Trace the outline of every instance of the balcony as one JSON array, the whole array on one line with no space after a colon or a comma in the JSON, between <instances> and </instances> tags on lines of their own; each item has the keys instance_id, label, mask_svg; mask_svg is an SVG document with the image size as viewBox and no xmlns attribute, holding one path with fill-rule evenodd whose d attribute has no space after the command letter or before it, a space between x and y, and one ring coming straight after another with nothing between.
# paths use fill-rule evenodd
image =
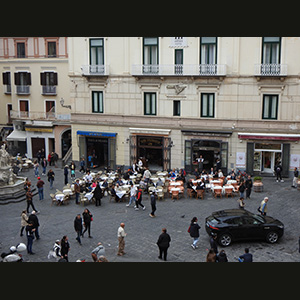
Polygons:
<instances>
[{"instance_id":1,"label":"balcony","mask_svg":"<svg viewBox=\"0 0 300 300\"><path fill-rule=\"evenodd\" d=\"M175 64L173 65L132 65L132 75L135 76L226 76L226 65L214 64L187 65L183 64Z\"/></svg>"},{"instance_id":2,"label":"balcony","mask_svg":"<svg viewBox=\"0 0 300 300\"><path fill-rule=\"evenodd\" d=\"M30 86L28 85L16 85L16 94L21 95L29 95L30 93Z\"/></svg>"},{"instance_id":3,"label":"balcony","mask_svg":"<svg viewBox=\"0 0 300 300\"><path fill-rule=\"evenodd\" d=\"M109 65L84 65L81 67L82 73L85 76L108 76L109 74Z\"/></svg>"},{"instance_id":4,"label":"balcony","mask_svg":"<svg viewBox=\"0 0 300 300\"><path fill-rule=\"evenodd\" d=\"M71 117L71 115L69 114L62 114L54 112L49 112L23 111L19 111L11 110L10 113L10 117L13 119L32 120L43 120L48 121L46 120L53 121L55 120L68 121L66 120L70 121Z\"/></svg>"},{"instance_id":5,"label":"balcony","mask_svg":"<svg viewBox=\"0 0 300 300\"><path fill-rule=\"evenodd\" d=\"M269 76L274 77L278 76L279 77L283 76L287 76L287 65L283 64L257 64L256 63L254 72L255 76Z\"/></svg>"},{"instance_id":6,"label":"balcony","mask_svg":"<svg viewBox=\"0 0 300 300\"><path fill-rule=\"evenodd\" d=\"M57 94L56 90L56 86L45 85L43 86L42 87L42 95L55 95Z\"/></svg>"}]
</instances>

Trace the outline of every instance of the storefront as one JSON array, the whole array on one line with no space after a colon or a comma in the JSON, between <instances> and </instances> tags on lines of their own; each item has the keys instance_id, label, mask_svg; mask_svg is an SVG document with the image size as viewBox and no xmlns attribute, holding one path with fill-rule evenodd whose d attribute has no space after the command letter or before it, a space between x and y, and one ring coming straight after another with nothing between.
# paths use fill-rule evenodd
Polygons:
<instances>
[{"instance_id":1,"label":"storefront","mask_svg":"<svg viewBox=\"0 0 300 300\"><path fill-rule=\"evenodd\" d=\"M185 138L185 155L184 159L185 163L185 170L188 172L193 172L198 166L197 158L201 155L204 160L203 167L208 173L212 167L216 170L217 162L220 161L221 169L223 173L227 174L228 170L228 142L232 132L218 131L200 131L182 130L182 133Z\"/></svg>"},{"instance_id":2,"label":"storefront","mask_svg":"<svg viewBox=\"0 0 300 300\"><path fill-rule=\"evenodd\" d=\"M107 167L114 169L116 168L116 139L117 133L98 132L86 131L81 131L77 131L79 150L79 156L80 158L84 157L87 163L87 166L91 167L91 162L95 166L102 168Z\"/></svg>"},{"instance_id":3,"label":"storefront","mask_svg":"<svg viewBox=\"0 0 300 300\"><path fill-rule=\"evenodd\" d=\"M285 134L251 133L238 133L238 138L241 140L247 140L246 153L246 172L253 175L264 175L273 174L275 166L280 162L282 166L282 175L285 177L289 177L290 155L291 144L300 140L300 135L296 134Z\"/></svg>"},{"instance_id":4,"label":"storefront","mask_svg":"<svg viewBox=\"0 0 300 300\"><path fill-rule=\"evenodd\" d=\"M133 163L138 161L139 158L144 158L149 169L153 171L158 170L169 170L171 167L171 139L169 135L170 130L166 130L146 129L130 128L130 165L132 166Z\"/></svg>"}]
</instances>

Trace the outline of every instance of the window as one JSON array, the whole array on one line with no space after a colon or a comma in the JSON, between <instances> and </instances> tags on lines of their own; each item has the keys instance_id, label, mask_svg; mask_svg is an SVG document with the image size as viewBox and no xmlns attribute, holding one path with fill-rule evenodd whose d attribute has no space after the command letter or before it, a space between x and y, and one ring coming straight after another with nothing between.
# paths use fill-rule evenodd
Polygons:
<instances>
[{"instance_id":1,"label":"window","mask_svg":"<svg viewBox=\"0 0 300 300\"><path fill-rule=\"evenodd\" d=\"M280 64L280 58L281 42L281 38L279 37L263 37L262 57L262 64Z\"/></svg>"},{"instance_id":2,"label":"window","mask_svg":"<svg viewBox=\"0 0 300 300\"><path fill-rule=\"evenodd\" d=\"M42 94L48 94L56 95L57 76L57 73L55 72L42 72L40 78L41 79L40 82L42 86Z\"/></svg>"},{"instance_id":3,"label":"window","mask_svg":"<svg viewBox=\"0 0 300 300\"><path fill-rule=\"evenodd\" d=\"M104 63L104 50L103 43L104 45L103 38L99 39L90 39L90 65L103 65Z\"/></svg>"},{"instance_id":4,"label":"window","mask_svg":"<svg viewBox=\"0 0 300 300\"><path fill-rule=\"evenodd\" d=\"M48 41L47 43L48 57L57 57L57 48L56 41Z\"/></svg>"},{"instance_id":5,"label":"window","mask_svg":"<svg viewBox=\"0 0 300 300\"><path fill-rule=\"evenodd\" d=\"M200 74L205 75L217 74L217 66L214 64L217 64L217 38L215 37L201 37L200 40Z\"/></svg>"},{"instance_id":6,"label":"window","mask_svg":"<svg viewBox=\"0 0 300 300\"><path fill-rule=\"evenodd\" d=\"M272 119L277 120L278 104L278 95L263 95L263 110L262 119Z\"/></svg>"},{"instance_id":7,"label":"window","mask_svg":"<svg viewBox=\"0 0 300 300\"><path fill-rule=\"evenodd\" d=\"M175 49L175 74L182 74L183 72L183 49Z\"/></svg>"},{"instance_id":8,"label":"window","mask_svg":"<svg viewBox=\"0 0 300 300\"><path fill-rule=\"evenodd\" d=\"M95 113L103 113L103 92L101 91L93 91L92 94L92 112Z\"/></svg>"},{"instance_id":9,"label":"window","mask_svg":"<svg viewBox=\"0 0 300 300\"><path fill-rule=\"evenodd\" d=\"M18 72L14 73L15 84L17 89L16 90L17 94L30 94L31 77L31 73L29 72Z\"/></svg>"},{"instance_id":10,"label":"window","mask_svg":"<svg viewBox=\"0 0 300 300\"><path fill-rule=\"evenodd\" d=\"M156 93L144 93L144 115L156 115Z\"/></svg>"},{"instance_id":11,"label":"window","mask_svg":"<svg viewBox=\"0 0 300 300\"><path fill-rule=\"evenodd\" d=\"M47 100L46 102L45 100L46 117L47 118L54 118L55 116L55 101L51 100Z\"/></svg>"},{"instance_id":12,"label":"window","mask_svg":"<svg viewBox=\"0 0 300 300\"><path fill-rule=\"evenodd\" d=\"M2 72L3 80L3 85L7 86L5 88L5 94L11 94L11 79L10 72L4 72L3 74Z\"/></svg>"},{"instance_id":13,"label":"window","mask_svg":"<svg viewBox=\"0 0 300 300\"><path fill-rule=\"evenodd\" d=\"M20 99L19 104L20 117L28 117L29 115L29 101L27 100L21 100Z\"/></svg>"},{"instance_id":14,"label":"window","mask_svg":"<svg viewBox=\"0 0 300 300\"><path fill-rule=\"evenodd\" d=\"M173 103L173 116L180 116L180 101L178 100L174 100Z\"/></svg>"},{"instance_id":15,"label":"window","mask_svg":"<svg viewBox=\"0 0 300 300\"><path fill-rule=\"evenodd\" d=\"M143 39L143 72L146 73L158 73L159 70L158 65L158 38L156 37L146 37L144 38Z\"/></svg>"},{"instance_id":16,"label":"window","mask_svg":"<svg viewBox=\"0 0 300 300\"><path fill-rule=\"evenodd\" d=\"M215 95L212 93L202 93L201 96L201 117L209 117L214 118L214 106L215 99L214 101Z\"/></svg>"},{"instance_id":17,"label":"window","mask_svg":"<svg viewBox=\"0 0 300 300\"><path fill-rule=\"evenodd\" d=\"M25 46L25 42L18 42L17 45L17 58L24 58L26 57Z\"/></svg>"}]
</instances>

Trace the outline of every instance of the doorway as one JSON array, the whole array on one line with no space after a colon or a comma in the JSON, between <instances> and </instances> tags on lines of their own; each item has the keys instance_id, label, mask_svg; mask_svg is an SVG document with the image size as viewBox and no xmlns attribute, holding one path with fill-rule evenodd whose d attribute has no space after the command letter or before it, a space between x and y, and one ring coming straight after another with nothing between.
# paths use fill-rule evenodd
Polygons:
<instances>
[{"instance_id":1,"label":"doorway","mask_svg":"<svg viewBox=\"0 0 300 300\"><path fill-rule=\"evenodd\" d=\"M262 153L262 172L271 173L273 172L274 166L274 152L270 152L264 151Z\"/></svg>"},{"instance_id":2,"label":"doorway","mask_svg":"<svg viewBox=\"0 0 300 300\"><path fill-rule=\"evenodd\" d=\"M45 139L43 138L31 138L32 153L32 157L37 157L37 154L39 150L45 149Z\"/></svg>"},{"instance_id":3,"label":"doorway","mask_svg":"<svg viewBox=\"0 0 300 300\"><path fill-rule=\"evenodd\" d=\"M86 140L87 166L89 167L93 166L93 168L96 167L101 167L99 168L107 167L108 165L108 139L106 138L87 138Z\"/></svg>"}]
</instances>

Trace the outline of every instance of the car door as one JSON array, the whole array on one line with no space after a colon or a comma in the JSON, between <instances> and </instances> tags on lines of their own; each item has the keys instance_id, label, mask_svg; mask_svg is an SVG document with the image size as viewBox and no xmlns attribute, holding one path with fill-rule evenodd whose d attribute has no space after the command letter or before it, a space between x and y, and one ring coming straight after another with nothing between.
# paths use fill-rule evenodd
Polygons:
<instances>
[{"instance_id":1,"label":"car door","mask_svg":"<svg viewBox=\"0 0 300 300\"><path fill-rule=\"evenodd\" d=\"M243 227L243 238L246 239L257 239L262 238L264 234L264 230L261 222L258 221L258 220L251 216L244 216L242 217Z\"/></svg>"},{"instance_id":2,"label":"car door","mask_svg":"<svg viewBox=\"0 0 300 300\"><path fill-rule=\"evenodd\" d=\"M235 240L238 240L243 238L243 223L241 217L235 217L226 221L227 224L229 224L228 228L228 232L232 235Z\"/></svg>"}]
</instances>

